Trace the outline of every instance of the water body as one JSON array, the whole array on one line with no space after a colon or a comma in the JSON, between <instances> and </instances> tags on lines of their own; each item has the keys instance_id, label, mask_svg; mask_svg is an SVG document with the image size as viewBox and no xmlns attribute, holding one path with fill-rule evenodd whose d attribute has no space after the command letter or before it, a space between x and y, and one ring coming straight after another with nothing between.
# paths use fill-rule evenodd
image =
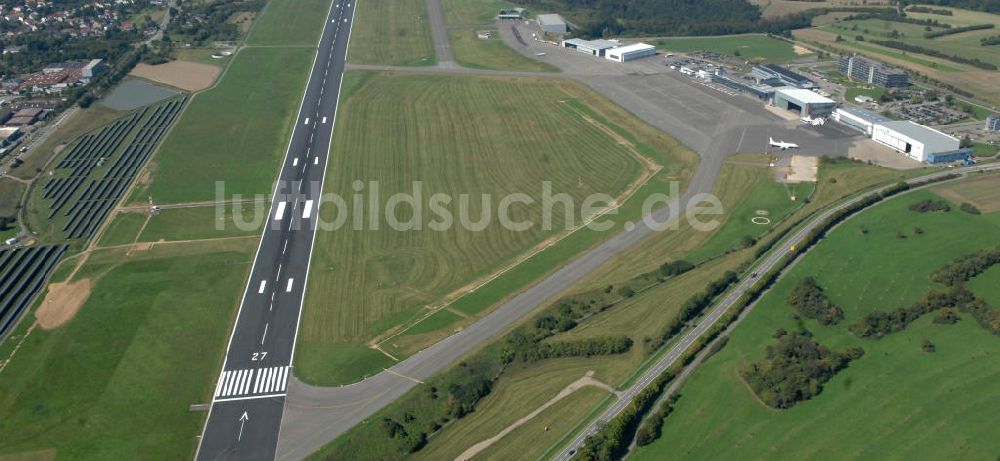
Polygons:
<instances>
[{"instance_id":1,"label":"water body","mask_svg":"<svg viewBox=\"0 0 1000 461\"><path fill-rule=\"evenodd\" d=\"M181 94L178 91L162 86L154 84L144 80L130 78L125 80L114 89L112 93L103 99L101 103L110 108L121 111L127 111L155 103L160 101Z\"/></svg>"}]
</instances>

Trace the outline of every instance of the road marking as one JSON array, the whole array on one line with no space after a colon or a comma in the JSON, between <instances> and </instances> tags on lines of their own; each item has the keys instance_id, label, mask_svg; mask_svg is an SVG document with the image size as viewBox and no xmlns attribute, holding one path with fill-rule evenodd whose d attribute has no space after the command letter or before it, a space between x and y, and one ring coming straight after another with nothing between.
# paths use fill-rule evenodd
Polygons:
<instances>
[{"instance_id":1,"label":"road marking","mask_svg":"<svg viewBox=\"0 0 1000 461\"><path fill-rule=\"evenodd\" d=\"M266 322L265 327L262 337L261 342L262 345L264 343L267 333L269 325L269 323L267 323Z\"/></svg>"},{"instance_id":2,"label":"road marking","mask_svg":"<svg viewBox=\"0 0 1000 461\"><path fill-rule=\"evenodd\" d=\"M304 125L308 125L310 120L307 116L304 121Z\"/></svg>"},{"instance_id":3,"label":"road marking","mask_svg":"<svg viewBox=\"0 0 1000 461\"><path fill-rule=\"evenodd\" d=\"M279 202L275 215L274 220L278 221L282 220L287 202Z\"/></svg>"},{"instance_id":4,"label":"road marking","mask_svg":"<svg viewBox=\"0 0 1000 461\"><path fill-rule=\"evenodd\" d=\"M286 239L283 246L282 254L285 254L287 249L288 241L287 239Z\"/></svg>"},{"instance_id":5,"label":"road marking","mask_svg":"<svg viewBox=\"0 0 1000 461\"><path fill-rule=\"evenodd\" d=\"M311 200L306 200L305 204L305 208L303 214L303 219L308 219L311 217L313 205L313 200L309 199Z\"/></svg>"},{"instance_id":6,"label":"road marking","mask_svg":"<svg viewBox=\"0 0 1000 461\"><path fill-rule=\"evenodd\" d=\"M297 157L293 159L293 162L292 167L297 166L298 162L298 158Z\"/></svg>"},{"instance_id":7,"label":"road marking","mask_svg":"<svg viewBox=\"0 0 1000 461\"><path fill-rule=\"evenodd\" d=\"M320 93L321 96L324 93L325 87L321 86Z\"/></svg>"},{"instance_id":8,"label":"road marking","mask_svg":"<svg viewBox=\"0 0 1000 461\"><path fill-rule=\"evenodd\" d=\"M225 398L218 398L213 401L217 402L228 402L250 400L269 398L284 397L288 394L284 393L271 393L273 394L260 395L256 395L247 397Z\"/></svg>"},{"instance_id":9,"label":"road marking","mask_svg":"<svg viewBox=\"0 0 1000 461\"><path fill-rule=\"evenodd\" d=\"M319 161L319 157L317 156L318 157L314 157L314 165L318 165Z\"/></svg>"},{"instance_id":10,"label":"road marking","mask_svg":"<svg viewBox=\"0 0 1000 461\"><path fill-rule=\"evenodd\" d=\"M327 117L323 117L322 119L322 123L325 124L326 124L327 120Z\"/></svg>"},{"instance_id":11,"label":"road marking","mask_svg":"<svg viewBox=\"0 0 1000 461\"><path fill-rule=\"evenodd\" d=\"M293 286L294 278L289 278L287 284L286 288L286 292L291 292Z\"/></svg>"},{"instance_id":12,"label":"road marking","mask_svg":"<svg viewBox=\"0 0 1000 461\"><path fill-rule=\"evenodd\" d=\"M263 279L260 284L258 294L263 294L265 289L266 283L265 279L264 281Z\"/></svg>"},{"instance_id":13,"label":"road marking","mask_svg":"<svg viewBox=\"0 0 1000 461\"><path fill-rule=\"evenodd\" d=\"M280 277L280 276L282 265L280 262L277 268L277 269L275 281L277 281Z\"/></svg>"}]
</instances>

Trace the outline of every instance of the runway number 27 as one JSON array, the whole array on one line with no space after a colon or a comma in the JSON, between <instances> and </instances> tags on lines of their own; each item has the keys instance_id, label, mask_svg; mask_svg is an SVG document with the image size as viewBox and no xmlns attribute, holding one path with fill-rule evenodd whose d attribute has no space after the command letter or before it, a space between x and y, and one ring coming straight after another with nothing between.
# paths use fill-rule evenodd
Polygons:
<instances>
[{"instance_id":1,"label":"runway number 27","mask_svg":"<svg viewBox=\"0 0 1000 461\"><path fill-rule=\"evenodd\" d=\"M254 352L252 355L252 361L263 361L267 354L266 350L262 352Z\"/></svg>"}]
</instances>

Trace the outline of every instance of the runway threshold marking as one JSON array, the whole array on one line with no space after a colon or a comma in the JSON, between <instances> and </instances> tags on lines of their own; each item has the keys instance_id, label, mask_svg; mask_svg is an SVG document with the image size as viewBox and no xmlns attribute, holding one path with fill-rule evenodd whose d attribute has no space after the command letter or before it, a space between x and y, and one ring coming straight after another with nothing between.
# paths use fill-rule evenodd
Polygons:
<instances>
[{"instance_id":1,"label":"runway threshold marking","mask_svg":"<svg viewBox=\"0 0 1000 461\"><path fill-rule=\"evenodd\" d=\"M253 369L245 369L225 371L220 377L215 396L219 397L230 398L225 400L238 400L234 397L255 398L276 396L273 393L284 393L287 386L288 366L275 366Z\"/></svg>"}]
</instances>

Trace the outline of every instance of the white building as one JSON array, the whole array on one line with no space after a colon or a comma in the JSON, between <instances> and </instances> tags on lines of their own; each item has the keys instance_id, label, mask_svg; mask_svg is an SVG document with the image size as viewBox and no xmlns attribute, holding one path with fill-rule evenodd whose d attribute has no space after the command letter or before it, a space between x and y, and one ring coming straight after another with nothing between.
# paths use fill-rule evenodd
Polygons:
<instances>
[{"instance_id":1,"label":"white building","mask_svg":"<svg viewBox=\"0 0 1000 461\"><path fill-rule=\"evenodd\" d=\"M636 43L606 51L605 56L607 59L619 62L624 62L645 57L656 55L656 50L655 46L642 43Z\"/></svg>"},{"instance_id":2,"label":"white building","mask_svg":"<svg viewBox=\"0 0 1000 461\"><path fill-rule=\"evenodd\" d=\"M909 121L892 121L875 123L872 132L872 139L893 149L904 154L910 158L922 162L927 160L928 155L957 150L960 146L960 140L934 129Z\"/></svg>"},{"instance_id":3,"label":"white building","mask_svg":"<svg viewBox=\"0 0 1000 461\"><path fill-rule=\"evenodd\" d=\"M840 123L857 129L865 133L866 135L871 136L875 125L879 123L891 122L891 119L882 115L865 109L847 106L835 109L831 117L834 120Z\"/></svg>"}]
</instances>

